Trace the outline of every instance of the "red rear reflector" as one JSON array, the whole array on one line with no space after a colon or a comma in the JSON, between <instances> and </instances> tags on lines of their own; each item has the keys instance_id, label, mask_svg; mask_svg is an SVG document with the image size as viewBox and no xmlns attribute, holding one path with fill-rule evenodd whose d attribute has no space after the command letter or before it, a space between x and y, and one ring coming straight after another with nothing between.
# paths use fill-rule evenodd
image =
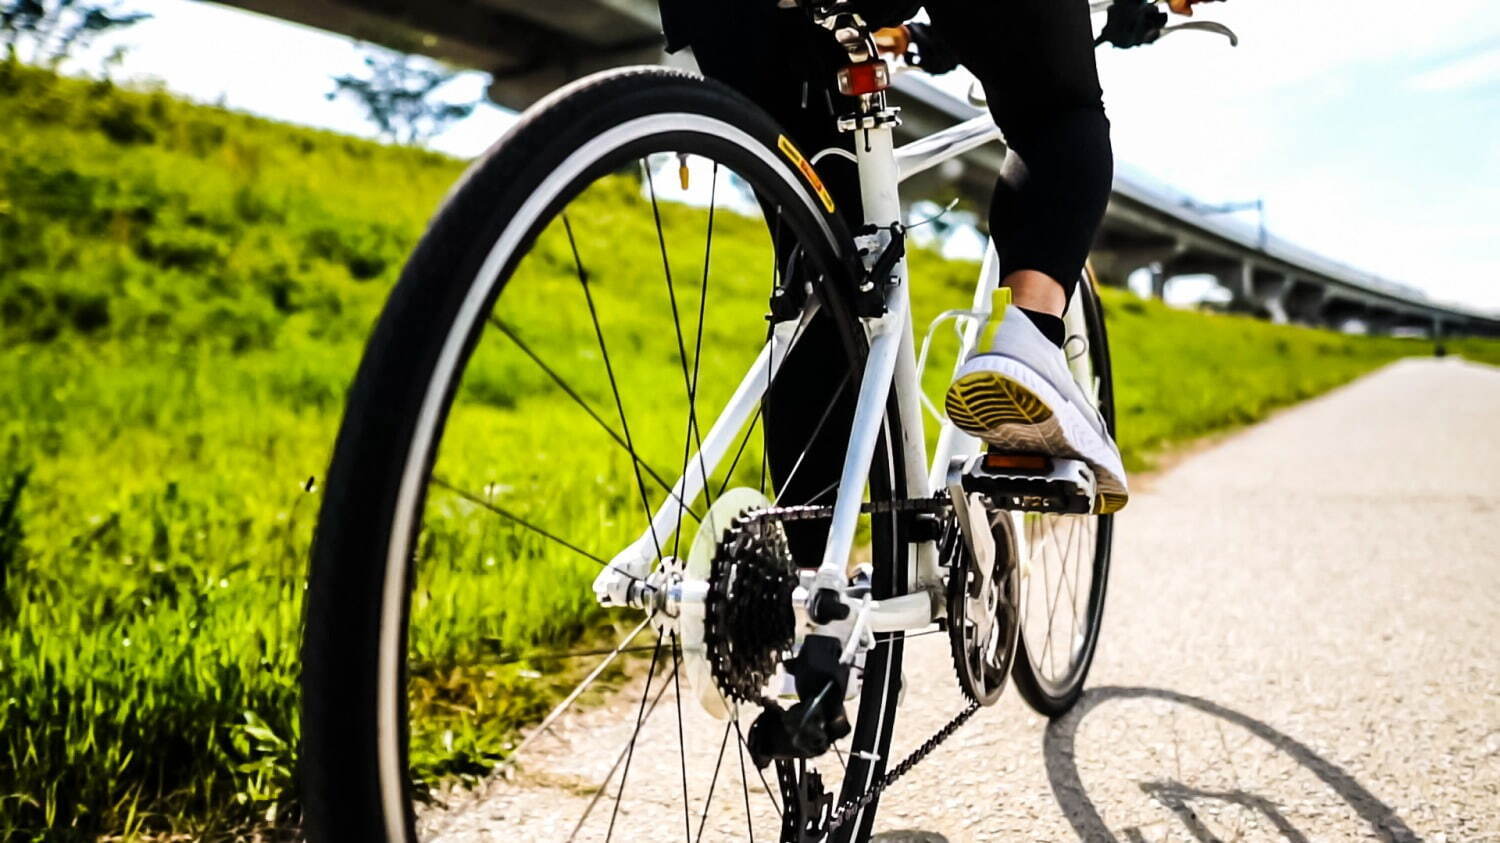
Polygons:
<instances>
[{"instance_id":1,"label":"red rear reflector","mask_svg":"<svg viewBox=\"0 0 1500 843\"><path fill-rule=\"evenodd\" d=\"M1051 471L1052 467L1051 459L1044 455L1016 454L1003 454L991 453L986 455L984 463L986 468L995 469L1016 469L1028 471Z\"/></svg>"},{"instance_id":2,"label":"red rear reflector","mask_svg":"<svg viewBox=\"0 0 1500 843\"><path fill-rule=\"evenodd\" d=\"M874 93L888 88L890 83L888 65L882 60L878 59L848 66L838 71L837 78L840 94L852 96Z\"/></svg>"}]
</instances>

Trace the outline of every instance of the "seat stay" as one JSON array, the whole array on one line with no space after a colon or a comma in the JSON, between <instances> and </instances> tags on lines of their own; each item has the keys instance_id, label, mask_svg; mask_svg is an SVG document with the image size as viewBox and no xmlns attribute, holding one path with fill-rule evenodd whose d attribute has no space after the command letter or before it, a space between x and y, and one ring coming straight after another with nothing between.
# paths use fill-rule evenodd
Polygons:
<instances>
[{"instance_id":1,"label":"seat stay","mask_svg":"<svg viewBox=\"0 0 1500 843\"><path fill-rule=\"evenodd\" d=\"M631 604L631 586L643 580L657 560L659 551L678 528L691 503L703 494L708 479L724 460L743 428L752 418L788 356L820 308L818 301L814 297L807 302L800 318L779 323L772 329L771 336L702 440L699 450L689 457L687 471L672 484L670 493L656 510L644 532L627 547L615 555L594 581L593 589L600 605L621 606Z\"/></svg>"}]
</instances>

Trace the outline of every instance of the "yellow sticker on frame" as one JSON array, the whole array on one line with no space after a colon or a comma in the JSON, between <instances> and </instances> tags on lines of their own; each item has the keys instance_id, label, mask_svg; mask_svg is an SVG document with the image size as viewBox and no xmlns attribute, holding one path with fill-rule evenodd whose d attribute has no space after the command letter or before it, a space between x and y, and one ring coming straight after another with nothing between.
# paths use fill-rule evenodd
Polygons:
<instances>
[{"instance_id":1,"label":"yellow sticker on frame","mask_svg":"<svg viewBox=\"0 0 1500 843\"><path fill-rule=\"evenodd\" d=\"M778 147L799 170L810 184L821 201L828 213L835 213L835 206L831 196L812 166L788 138L783 135L778 137Z\"/></svg>"}]
</instances>

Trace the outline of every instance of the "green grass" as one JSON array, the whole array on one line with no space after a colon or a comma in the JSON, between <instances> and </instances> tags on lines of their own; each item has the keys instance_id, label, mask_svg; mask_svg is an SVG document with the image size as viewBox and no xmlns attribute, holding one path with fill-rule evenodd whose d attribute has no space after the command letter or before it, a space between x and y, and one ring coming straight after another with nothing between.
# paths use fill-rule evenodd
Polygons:
<instances>
[{"instance_id":1,"label":"green grass","mask_svg":"<svg viewBox=\"0 0 1500 843\"><path fill-rule=\"evenodd\" d=\"M127 91L0 63L0 644L0 839L170 832L212 837L294 815L297 645L304 564L333 435L364 338L406 255L463 163L185 103L158 92ZM587 635L597 617L580 597L591 571L511 526L476 526L471 503L436 496L422 554L448 563L424 569L416 601L413 652L419 699L440 724L418 735L417 762L428 775L478 770L501 753L513 723L536 715L550 695L519 680L528 663L499 660L553 634ZM1428 353L1427 342L1362 338L1179 311L1107 290L1124 451L1135 469L1172 444L1256 419L1404 355ZM544 513L559 522L597 524L589 539L603 549L628 536L632 501L618 492L628 463L555 434L578 427L543 377L503 354L481 351L438 465L460 486L485 489L515 452L544 458L575 486ZM584 197L580 245L610 265L596 283L611 340L622 347L620 381L637 394L678 375L675 339L647 329L639 314L666 304L631 285L659 265L633 183L622 177ZM529 276L536 296L507 298L504 310L549 359L589 354L587 325L559 321L548 297L578 294L563 240L549 231ZM766 236L755 222L723 215L716 234L727 324L759 323ZM918 319L965 303L973 266L915 253ZM641 429L641 450L667 467L680 444L665 414ZM668 238L690 244L698 210L666 206ZM706 397L729 384L733 366L705 361ZM545 583L495 560L557 564ZM671 257L681 277L692 277L701 257L684 246ZM706 325L709 342L733 347L745 334ZM1495 344L1454 343L1464 354L1500 360ZM590 400L608 401L606 384L583 384ZM524 501L533 490L524 484L496 492Z\"/></svg>"}]
</instances>

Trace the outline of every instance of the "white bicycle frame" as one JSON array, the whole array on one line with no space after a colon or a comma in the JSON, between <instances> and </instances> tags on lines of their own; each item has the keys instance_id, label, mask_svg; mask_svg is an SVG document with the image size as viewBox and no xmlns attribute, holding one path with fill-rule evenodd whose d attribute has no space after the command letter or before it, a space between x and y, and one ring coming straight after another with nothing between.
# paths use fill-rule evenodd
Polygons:
<instances>
[{"instance_id":1,"label":"white bicycle frame","mask_svg":"<svg viewBox=\"0 0 1500 843\"><path fill-rule=\"evenodd\" d=\"M945 311L929 326L920 357L916 352L907 266L904 258L895 264L882 316L861 319L870 344L824 553L816 575L803 577L798 596L802 610L810 596L828 588L843 597L864 493L893 388L901 426L907 499L925 499L955 486L959 469L980 451L979 441L957 429L921 391L920 377L932 334L942 321L953 319L960 339L954 372L974 350L1001 278L992 242L986 251L970 309ZM651 588L641 589L658 561L657 552L731 448L738 433L755 414L767 388L818 305L813 298L799 320L779 323L695 454L642 535L612 559L592 586L601 605L643 605ZM884 94L861 96L863 109L854 119L855 150L866 230L873 225L879 239L866 252L867 268L903 221L898 190L902 181L988 143L1001 141L1001 132L988 115L978 116L897 148L893 143L894 110L887 119L865 119L884 109ZM907 557L909 593L877 601L864 600L853 619L811 629L837 635L852 650L869 633L919 630L930 625L944 611L936 543L915 542ZM876 58L875 44L863 23L848 27L822 19L855 62L868 62ZM1098 386L1088 354L1068 355L1073 377L1097 400ZM1238 35L1220 23L1197 21L1163 27L1158 37L1194 29L1223 35L1237 45ZM1063 317L1067 336L1089 336L1077 295ZM1013 512L1011 536L1019 559L1028 558L1022 512ZM941 426L934 455L927 460L923 405ZM678 601L700 602L706 584L681 582L674 588ZM1091 13L1105 12L1114 0L1092 0ZM825 150L812 157L814 164L826 154L849 155L843 150ZM802 0L780 0L783 6L797 6Z\"/></svg>"},{"instance_id":2,"label":"white bicycle frame","mask_svg":"<svg viewBox=\"0 0 1500 843\"><path fill-rule=\"evenodd\" d=\"M863 497L892 389L900 416L907 499L924 499L950 486L952 467L979 453L981 444L932 409L941 427L935 453L927 458L923 405L933 408L921 391L907 267L904 259L896 264L883 315L862 320L870 344L823 558L807 592L828 587L843 595ZM658 561L657 552L733 446L739 433L757 412L767 388L818 305L813 298L799 319L780 322L687 464L690 469L678 479L640 537L612 559L593 584L596 595L604 605L628 605L633 586L646 579ZM857 130L856 154L865 220L888 232L893 224L902 222L899 182L987 143L1000 141L1000 131L987 116L979 116L896 149L891 124ZM919 630L932 624L942 604L931 595L941 584L936 543L928 541L914 544L907 560L912 586L910 593L862 605L854 624L869 633ZM1000 280L993 245L987 251L975 287L971 309L944 312L933 324L955 319L960 345L954 369L972 352L989 313L992 295ZM1069 329L1082 334L1082 324ZM1082 316L1069 313L1069 322Z\"/></svg>"}]
</instances>

